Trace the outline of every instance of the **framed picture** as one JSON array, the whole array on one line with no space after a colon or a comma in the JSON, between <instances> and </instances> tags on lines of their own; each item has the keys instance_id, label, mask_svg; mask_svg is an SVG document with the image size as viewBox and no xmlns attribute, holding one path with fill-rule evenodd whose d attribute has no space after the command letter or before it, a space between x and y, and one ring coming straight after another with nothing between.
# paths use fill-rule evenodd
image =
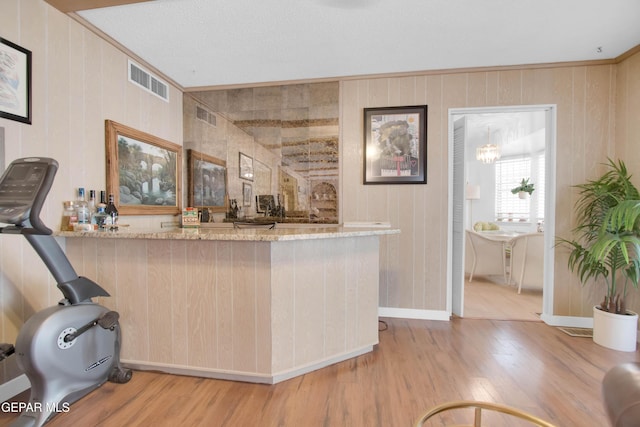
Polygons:
<instances>
[{"instance_id":1,"label":"framed picture","mask_svg":"<svg viewBox=\"0 0 640 427\"><path fill-rule=\"evenodd\" d=\"M253 158L248 156L241 152L239 152L239 177L243 179L247 179L248 180L253 181L254 175L253 162Z\"/></svg>"},{"instance_id":2,"label":"framed picture","mask_svg":"<svg viewBox=\"0 0 640 427\"><path fill-rule=\"evenodd\" d=\"M275 203L275 199L273 195L256 195L256 209L257 213L266 213L269 209L273 209L276 205Z\"/></svg>"},{"instance_id":3,"label":"framed picture","mask_svg":"<svg viewBox=\"0 0 640 427\"><path fill-rule=\"evenodd\" d=\"M252 196L252 188L251 184L247 183L243 183L243 207L247 207L251 206Z\"/></svg>"},{"instance_id":4,"label":"framed picture","mask_svg":"<svg viewBox=\"0 0 640 427\"><path fill-rule=\"evenodd\" d=\"M181 214L181 186L182 146L112 121L106 120L105 125L107 193L114 195L115 203L121 215Z\"/></svg>"},{"instance_id":5,"label":"framed picture","mask_svg":"<svg viewBox=\"0 0 640 427\"><path fill-rule=\"evenodd\" d=\"M226 161L216 158L194 150L187 150L188 200L189 207L207 207L212 212L226 212L228 207L227 198L227 190L228 186Z\"/></svg>"},{"instance_id":6,"label":"framed picture","mask_svg":"<svg viewBox=\"0 0 640 427\"><path fill-rule=\"evenodd\" d=\"M427 106L419 106L375 108L364 108L364 184L426 184L427 149Z\"/></svg>"},{"instance_id":7,"label":"framed picture","mask_svg":"<svg viewBox=\"0 0 640 427\"><path fill-rule=\"evenodd\" d=\"M32 67L31 63L32 55L31 51L25 49L7 40L0 38L0 117L31 124L31 79Z\"/></svg>"}]
</instances>

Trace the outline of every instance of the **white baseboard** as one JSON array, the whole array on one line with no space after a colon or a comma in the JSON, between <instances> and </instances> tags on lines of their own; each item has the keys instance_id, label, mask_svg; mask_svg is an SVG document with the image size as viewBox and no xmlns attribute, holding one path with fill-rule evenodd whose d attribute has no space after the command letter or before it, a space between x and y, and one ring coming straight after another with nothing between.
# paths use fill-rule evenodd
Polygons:
<instances>
[{"instance_id":1,"label":"white baseboard","mask_svg":"<svg viewBox=\"0 0 640 427\"><path fill-rule=\"evenodd\" d=\"M378 312L380 317L398 318L413 319L428 320L449 321L451 316L446 311L434 310L407 309L403 308L383 307L379 307ZM560 316L541 314L541 320L551 326L586 328L593 328L593 319L589 317Z\"/></svg>"},{"instance_id":2,"label":"white baseboard","mask_svg":"<svg viewBox=\"0 0 640 427\"><path fill-rule=\"evenodd\" d=\"M177 375L192 376L225 380L255 383L269 384L273 383L270 375L250 374L243 372L238 372L223 370L200 368L193 368L184 366L144 361L126 360L121 360L123 366L134 370L147 371L154 371Z\"/></svg>"},{"instance_id":3,"label":"white baseboard","mask_svg":"<svg viewBox=\"0 0 640 427\"><path fill-rule=\"evenodd\" d=\"M334 355L330 357L318 360L309 364L271 374L267 373L255 373L209 368L200 368L178 365L144 361L128 360L122 360L123 365L134 370L149 370L162 372L171 374L236 381L253 383L270 384L274 384L347 360L373 351L373 343L356 349L352 351Z\"/></svg>"},{"instance_id":4,"label":"white baseboard","mask_svg":"<svg viewBox=\"0 0 640 427\"><path fill-rule=\"evenodd\" d=\"M593 328L593 318L589 317L562 316L542 314L541 319L547 324L551 326L567 327L584 328Z\"/></svg>"},{"instance_id":5,"label":"white baseboard","mask_svg":"<svg viewBox=\"0 0 640 427\"><path fill-rule=\"evenodd\" d=\"M373 351L373 345L368 345L350 352L344 353L300 367L293 369L274 373L272 377L272 385L304 374L353 358Z\"/></svg>"},{"instance_id":6,"label":"white baseboard","mask_svg":"<svg viewBox=\"0 0 640 427\"><path fill-rule=\"evenodd\" d=\"M4 402L16 396L31 387L30 381L28 379L25 374L22 374L17 377L10 380L0 385L0 402Z\"/></svg>"}]
</instances>

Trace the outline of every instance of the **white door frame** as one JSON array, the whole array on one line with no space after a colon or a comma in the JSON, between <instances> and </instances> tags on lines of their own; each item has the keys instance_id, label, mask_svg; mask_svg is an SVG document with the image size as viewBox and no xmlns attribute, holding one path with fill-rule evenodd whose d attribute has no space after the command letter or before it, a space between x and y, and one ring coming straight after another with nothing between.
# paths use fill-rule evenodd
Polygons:
<instances>
[{"instance_id":1,"label":"white door frame","mask_svg":"<svg viewBox=\"0 0 640 427\"><path fill-rule=\"evenodd\" d=\"M555 245L556 154L557 106L549 104L541 105L508 106L500 107L452 108L448 111L448 224L447 283L447 298L446 305L448 313L463 316L462 310L464 298L464 280L460 283L453 283L452 265L453 251L453 227L454 221L464 221L466 214L466 204L463 203L463 212L460 218L454 218L453 199L453 180L454 174L465 173L465 170L454 170L453 155L453 116L458 115L471 114L544 111L546 115L545 166L545 201L544 244L545 248L544 263L542 321L553 316L553 296ZM464 237L461 242L464 255ZM455 293L457 300L452 300Z\"/></svg>"}]
</instances>

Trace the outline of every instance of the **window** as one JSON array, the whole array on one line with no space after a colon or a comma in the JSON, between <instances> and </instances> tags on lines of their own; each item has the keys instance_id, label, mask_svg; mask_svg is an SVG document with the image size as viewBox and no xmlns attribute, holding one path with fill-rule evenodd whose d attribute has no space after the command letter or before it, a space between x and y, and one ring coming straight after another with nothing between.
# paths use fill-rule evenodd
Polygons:
<instances>
[{"instance_id":1,"label":"window","mask_svg":"<svg viewBox=\"0 0 640 427\"><path fill-rule=\"evenodd\" d=\"M544 219L544 152L530 156L500 160L495 162L495 180L496 186L495 209L495 221L514 222L523 222L536 223ZM530 182L535 183L535 190L529 198L521 199L510 191L519 185L523 178L529 178Z\"/></svg>"}]
</instances>

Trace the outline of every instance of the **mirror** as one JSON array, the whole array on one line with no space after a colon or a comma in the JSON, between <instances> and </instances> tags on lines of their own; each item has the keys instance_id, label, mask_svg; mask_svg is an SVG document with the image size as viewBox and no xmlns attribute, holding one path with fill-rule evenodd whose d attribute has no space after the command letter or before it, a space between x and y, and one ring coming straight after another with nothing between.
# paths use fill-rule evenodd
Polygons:
<instances>
[{"instance_id":1,"label":"mirror","mask_svg":"<svg viewBox=\"0 0 640 427\"><path fill-rule=\"evenodd\" d=\"M272 212L260 208L257 203L261 196L271 196L286 214L277 220L284 222L338 223L338 193L339 87L338 82L327 82L234 89L186 92L184 98L184 150L194 150L226 163L227 172L227 211L231 200L241 200L238 216L244 219L268 219ZM217 222L225 221L225 214L215 213L211 217ZM253 196L249 201L243 199L249 190Z\"/></svg>"}]
</instances>

